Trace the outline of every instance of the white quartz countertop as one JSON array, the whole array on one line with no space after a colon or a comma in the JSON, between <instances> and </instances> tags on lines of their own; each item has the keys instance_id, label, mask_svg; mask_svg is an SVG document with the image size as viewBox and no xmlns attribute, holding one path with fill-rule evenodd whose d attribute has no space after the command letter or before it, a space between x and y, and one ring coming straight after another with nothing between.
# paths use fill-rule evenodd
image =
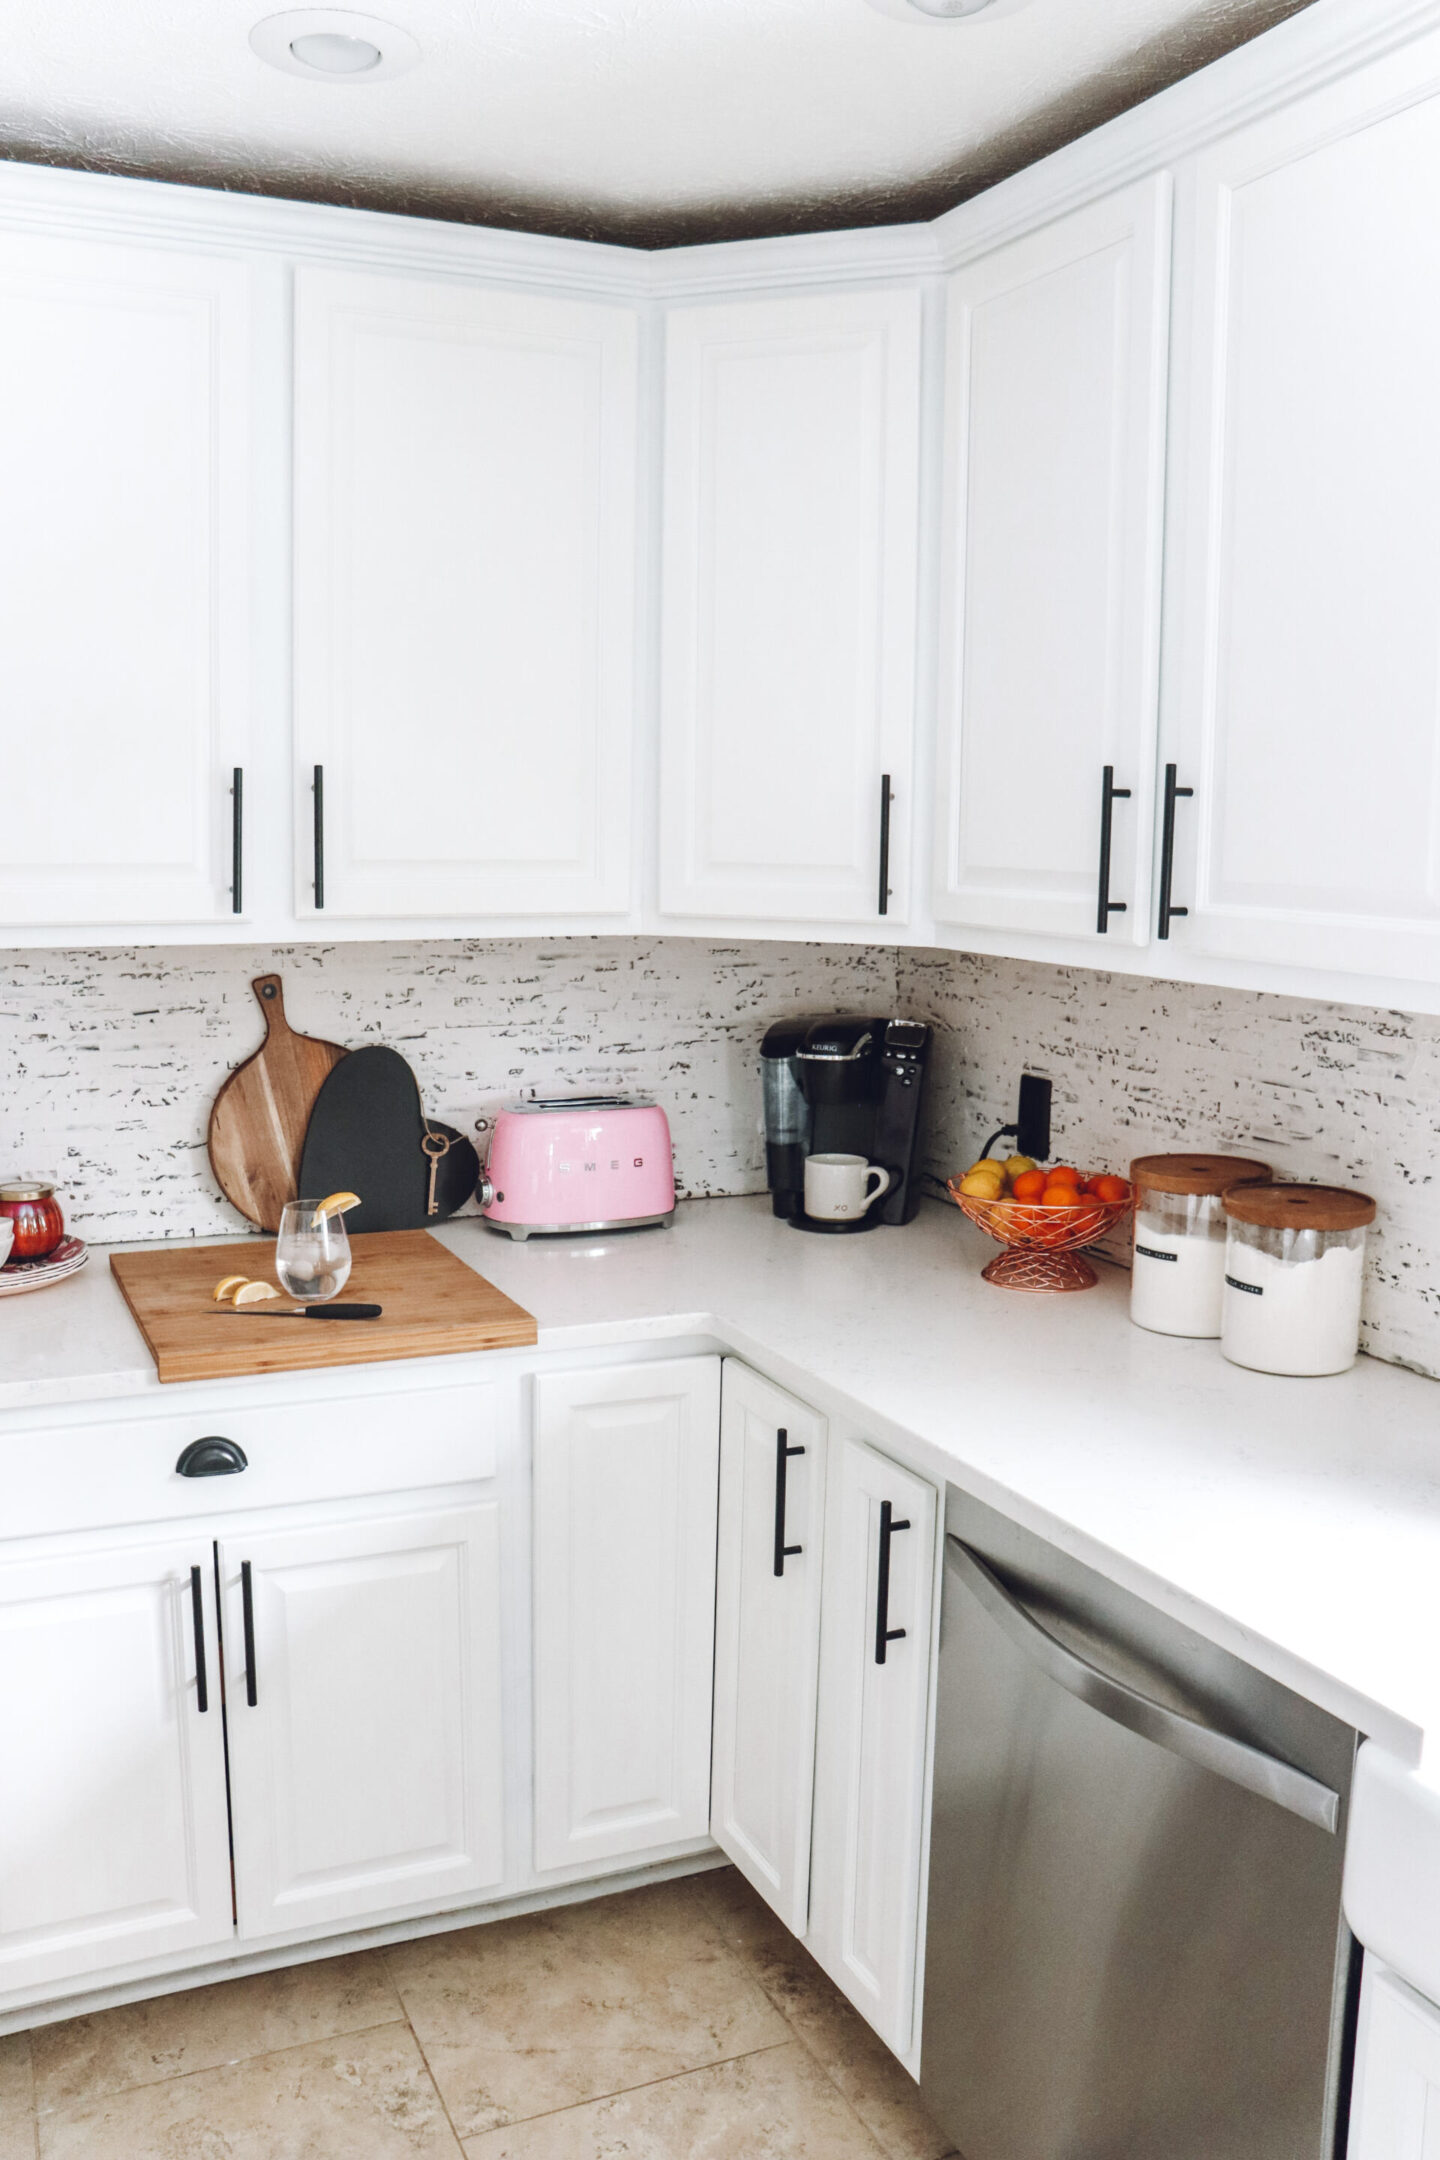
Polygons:
<instances>
[{"instance_id":1,"label":"white quartz countertop","mask_svg":"<svg viewBox=\"0 0 1440 2160\"><path fill-rule=\"evenodd\" d=\"M1374 1736L1440 1789L1440 1385L1364 1358L1348 1375L1307 1381L1262 1376L1227 1365L1215 1345L1148 1334L1128 1323L1128 1277L1104 1267L1100 1287L1083 1295L1032 1297L991 1289L979 1277L989 1247L953 1208L927 1205L914 1225L848 1238L807 1236L774 1219L766 1199L687 1202L670 1230L513 1244L472 1221L449 1224L436 1235L536 1316L542 1351L702 1335L755 1362L824 1410L857 1419L879 1444L987 1499ZM178 1409L188 1388L160 1385L100 1249L83 1272L50 1290L0 1302L0 1424L13 1431L35 1407L144 1395Z\"/></svg>"}]
</instances>

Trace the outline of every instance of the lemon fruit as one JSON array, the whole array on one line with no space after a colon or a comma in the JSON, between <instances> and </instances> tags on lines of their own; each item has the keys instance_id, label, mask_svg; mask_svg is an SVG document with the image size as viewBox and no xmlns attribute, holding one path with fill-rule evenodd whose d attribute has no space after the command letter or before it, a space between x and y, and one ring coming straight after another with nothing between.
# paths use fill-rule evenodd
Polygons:
<instances>
[{"instance_id":1,"label":"lemon fruit","mask_svg":"<svg viewBox=\"0 0 1440 2160\"><path fill-rule=\"evenodd\" d=\"M246 1281L234 1294L233 1302L236 1307L242 1307L268 1300L278 1299L280 1292L272 1284L256 1280Z\"/></svg>"},{"instance_id":2,"label":"lemon fruit","mask_svg":"<svg viewBox=\"0 0 1440 2160\"><path fill-rule=\"evenodd\" d=\"M247 1278L238 1274L225 1277L216 1285L212 1295L212 1301L217 1304L231 1301L238 1290L245 1285Z\"/></svg>"},{"instance_id":3,"label":"lemon fruit","mask_svg":"<svg viewBox=\"0 0 1440 2160\"><path fill-rule=\"evenodd\" d=\"M1011 1180L1037 1168L1033 1159L1018 1153L1008 1157L1003 1167Z\"/></svg>"},{"instance_id":4,"label":"lemon fruit","mask_svg":"<svg viewBox=\"0 0 1440 2160\"><path fill-rule=\"evenodd\" d=\"M968 1173L961 1182L960 1190L965 1196L989 1201L1000 1200L1004 1191L1004 1182L997 1168L994 1172L977 1169Z\"/></svg>"},{"instance_id":5,"label":"lemon fruit","mask_svg":"<svg viewBox=\"0 0 1440 2160\"><path fill-rule=\"evenodd\" d=\"M362 1204L358 1195L348 1190L330 1194L318 1204L312 1216L311 1227L316 1229L326 1220Z\"/></svg>"}]
</instances>

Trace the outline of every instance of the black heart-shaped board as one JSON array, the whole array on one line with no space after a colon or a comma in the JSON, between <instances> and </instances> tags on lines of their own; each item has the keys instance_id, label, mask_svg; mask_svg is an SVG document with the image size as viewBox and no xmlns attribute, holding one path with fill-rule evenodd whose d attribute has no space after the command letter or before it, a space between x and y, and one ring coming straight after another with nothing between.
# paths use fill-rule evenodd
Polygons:
<instances>
[{"instance_id":1,"label":"black heart-shaped board","mask_svg":"<svg viewBox=\"0 0 1440 2160\"><path fill-rule=\"evenodd\" d=\"M474 1145L449 1126L423 1116L417 1080L399 1053L380 1045L350 1052L336 1065L319 1090L310 1116L299 1168L299 1194L316 1200L346 1189L359 1195L361 1204L348 1225L356 1234L430 1227L455 1213L474 1192L480 1170ZM427 1131L452 1141L437 1163L434 1214L427 1213L431 1163L422 1145Z\"/></svg>"}]
</instances>

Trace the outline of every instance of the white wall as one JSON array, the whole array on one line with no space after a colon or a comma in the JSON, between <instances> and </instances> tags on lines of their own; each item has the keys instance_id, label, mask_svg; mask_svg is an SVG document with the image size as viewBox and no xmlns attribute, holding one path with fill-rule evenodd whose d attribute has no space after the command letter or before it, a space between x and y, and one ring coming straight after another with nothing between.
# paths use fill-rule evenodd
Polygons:
<instances>
[{"instance_id":1,"label":"white wall","mask_svg":"<svg viewBox=\"0 0 1440 2160\"><path fill-rule=\"evenodd\" d=\"M1246 1149L1290 1177L1362 1187L1380 1204L1370 1249L1364 1340L1371 1353L1440 1375L1440 1019L937 952L674 939L602 938L295 947L291 949L171 948L0 955L0 1169L54 1174L79 1234L107 1240L223 1233L243 1226L213 1185L204 1146L209 1104L224 1077L261 1039L250 978L278 969L293 1026L349 1044L387 1041L413 1063L427 1108L465 1131L500 1099L527 1091L652 1090L671 1114L679 1187L691 1196L763 1190L757 1047L765 1026L778 1015L849 1008L912 1011L938 1025L928 1163L937 1175L963 1167L1013 1110L1020 1071L1048 1073L1055 1082L1055 1148L1086 1166L1125 1167L1134 1154L1170 1148Z\"/></svg>"}]
</instances>

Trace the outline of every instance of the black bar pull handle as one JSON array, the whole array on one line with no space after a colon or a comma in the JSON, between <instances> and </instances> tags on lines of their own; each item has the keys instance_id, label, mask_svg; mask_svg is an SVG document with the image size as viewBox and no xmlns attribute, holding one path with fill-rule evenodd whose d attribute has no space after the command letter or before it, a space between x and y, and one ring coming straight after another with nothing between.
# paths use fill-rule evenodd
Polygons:
<instances>
[{"instance_id":1,"label":"black bar pull handle","mask_svg":"<svg viewBox=\"0 0 1440 2160\"><path fill-rule=\"evenodd\" d=\"M197 1711L202 1714L208 1712L208 1692L204 1629L202 1574L199 1566L192 1566L190 1573L192 1624L196 1672Z\"/></svg>"},{"instance_id":2,"label":"black bar pull handle","mask_svg":"<svg viewBox=\"0 0 1440 2160\"><path fill-rule=\"evenodd\" d=\"M1169 762L1165 769L1162 830L1162 845L1157 935L1160 940L1168 940L1171 920L1189 915L1188 907L1174 905L1172 899L1175 828L1175 806L1178 798L1193 798L1194 788L1178 786L1178 765Z\"/></svg>"},{"instance_id":3,"label":"black bar pull handle","mask_svg":"<svg viewBox=\"0 0 1440 2160\"><path fill-rule=\"evenodd\" d=\"M888 914L888 902L891 895L890 882L890 823L893 797L890 774L881 775L880 796L878 902L878 912L882 917Z\"/></svg>"},{"instance_id":4,"label":"black bar pull handle","mask_svg":"<svg viewBox=\"0 0 1440 2160\"><path fill-rule=\"evenodd\" d=\"M1103 767L1098 885L1097 930L1101 935L1108 932L1110 914L1127 911L1127 902L1112 900L1109 896L1113 805L1116 800L1129 799L1131 792L1129 788L1117 788L1114 784L1114 766L1107 765Z\"/></svg>"},{"instance_id":5,"label":"black bar pull handle","mask_svg":"<svg viewBox=\"0 0 1440 2160\"><path fill-rule=\"evenodd\" d=\"M252 1574L251 1564L248 1560L241 1563L242 1618L245 1667L246 1699L249 1707L257 1706L258 1697L255 1646Z\"/></svg>"},{"instance_id":6,"label":"black bar pull handle","mask_svg":"<svg viewBox=\"0 0 1440 2160\"><path fill-rule=\"evenodd\" d=\"M231 883L232 913L238 915L243 912L243 804L244 776L242 767L236 766L232 771L231 797L232 801L232 876Z\"/></svg>"},{"instance_id":7,"label":"black bar pull handle","mask_svg":"<svg viewBox=\"0 0 1440 2160\"><path fill-rule=\"evenodd\" d=\"M889 1627L889 1600L892 1536L912 1528L909 1519L894 1520L891 1501L881 1501L877 1565L877 1587L874 1662L883 1666L887 1661L887 1644L906 1637L906 1629Z\"/></svg>"},{"instance_id":8,"label":"black bar pull handle","mask_svg":"<svg viewBox=\"0 0 1440 2160\"><path fill-rule=\"evenodd\" d=\"M313 891L315 908L320 911L325 905L324 867L324 766L317 763L313 768L312 784L313 806Z\"/></svg>"},{"instance_id":9,"label":"black bar pull handle","mask_svg":"<svg viewBox=\"0 0 1440 2160\"><path fill-rule=\"evenodd\" d=\"M784 1562L787 1557L800 1555L803 1549L800 1544L785 1543L788 1459L805 1454L804 1445L789 1445L787 1429L779 1428L776 1436L775 1498L774 1507L773 1572L777 1579L784 1576Z\"/></svg>"}]
</instances>

